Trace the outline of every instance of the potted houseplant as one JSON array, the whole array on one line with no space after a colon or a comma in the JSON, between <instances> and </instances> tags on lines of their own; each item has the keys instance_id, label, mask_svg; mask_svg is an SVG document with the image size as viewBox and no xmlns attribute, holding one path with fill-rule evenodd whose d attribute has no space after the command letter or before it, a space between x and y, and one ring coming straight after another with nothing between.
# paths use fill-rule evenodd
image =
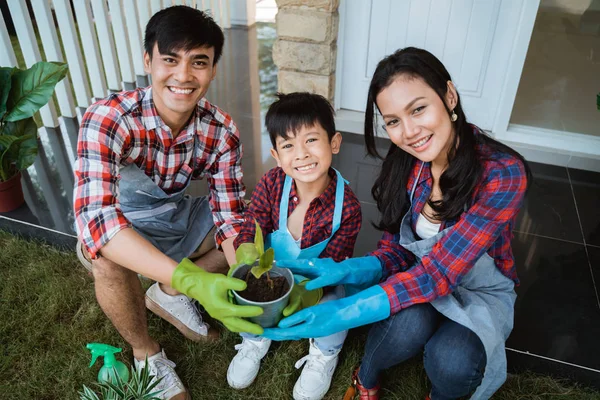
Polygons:
<instances>
[{"instance_id":1,"label":"potted houseplant","mask_svg":"<svg viewBox=\"0 0 600 400\"><path fill-rule=\"evenodd\" d=\"M14 67L0 67L0 212L6 212L18 208L24 201L20 180L22 171L32 165L37 154L37 126L33 118L34 114L49 101L54 91L56 84L65 77L68 68L65 63L47 62L38 62L30 68L24 70Z\"/></svg>"},{"instance_id":2,"label":"potted houseplant","mask_svg":"<svg viewBox=\"0 0 600 400\"><path fill-rule=\"evenodd\" d=\"M259 316L248 319L266 328L275 326L281 318L283 310L288 304L290 294L294 285L294 278L292 272L288 269L276 267L274 260L274 252L272 248L264 250L264 242L262 232L257 222L254 243L245 243L239 246L236 252L236 258L239 263L231 272L231 276L247 281L247 288L242 291L233 291L236 303L242 305L255 305L262 308L264 313Z\"/></svg>"}]
</instances>

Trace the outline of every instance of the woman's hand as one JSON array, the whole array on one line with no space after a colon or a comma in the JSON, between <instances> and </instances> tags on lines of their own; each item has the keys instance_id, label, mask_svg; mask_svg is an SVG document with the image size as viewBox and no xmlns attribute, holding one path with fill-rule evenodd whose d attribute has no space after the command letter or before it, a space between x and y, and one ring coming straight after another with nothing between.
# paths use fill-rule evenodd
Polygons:
<instances>
[{"instance_id":1,"label":"woman's hand","mask_svg":"<svg viewBox=\"0 0 600 400\"><path fill-rule=\"evenodd\" d=\"M324 287L345 284L356 286L370 286L378 283L382 275L382 265L377 257L372 256L368 257L354 258L345 260L339 263L330 258L322 259L318 258L298 260L285 260L277 261L277 266L290 269L295 274L301 275L311 279L306 285L306 290L313 290Z\"/></svg>"},{"instance_id":2,"label":"woman's hand","mask_svg":"<svg viewBox=\"0 0 600 400\"><path fill-rule=\"evenodd\" d=\"M294 340L327 336L337 332L376 322L388 318L390 314L390 304L386 293L380 286L376 285L354 295L346 298L331 301L313 306L302 310L280 321L277 328L265 328L262 336L274 340Z\"/></svg>"}]
</instances>

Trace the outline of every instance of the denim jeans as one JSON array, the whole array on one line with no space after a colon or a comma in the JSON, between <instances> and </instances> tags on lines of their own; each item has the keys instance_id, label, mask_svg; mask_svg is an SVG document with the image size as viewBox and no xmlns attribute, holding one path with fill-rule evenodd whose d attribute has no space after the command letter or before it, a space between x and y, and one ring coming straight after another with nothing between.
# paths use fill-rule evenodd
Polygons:
<instances>
[{"instance_id":1,"label":"denim jeans","mask_svg":"<svg viewBox=\"0 0 600 400\"><path fill-rule=\"evenodd\" d=\"M368 389L376 386L380 373L385 370L423 352L425 370L432 384L431 400L455 399L471 394L481 383L486 363L486 355L483 345L474 332L448 319L441 314L429 303L412 306L372 326L367 339L364 355L359 373L360 383Z\"/></svg>"}]
</instances>

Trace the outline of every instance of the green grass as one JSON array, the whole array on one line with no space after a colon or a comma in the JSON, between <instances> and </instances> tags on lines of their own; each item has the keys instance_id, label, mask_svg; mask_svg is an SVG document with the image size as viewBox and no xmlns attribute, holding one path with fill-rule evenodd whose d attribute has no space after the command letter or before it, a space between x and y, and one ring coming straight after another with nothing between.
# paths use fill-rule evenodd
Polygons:
<instances>
[{"instance_id":1,"label":"green grass","mask_svg":"<svg viewBox=\"0 0 600 400\"><path fill-rule=\"evenodd\" d=\"M60 251L40 243L23 240L0 231L0 365L1 399L77 399L77 391L94 381L99 365L89 369L90 356L84 345L90 342L103 342L127 349L121 359L130 364L131 352L98 307L93 293L93 280L78 263L74 254ZM170 358L177 362L177 371L195 399L289 399L299 372L292 365L307 353L307 341L277 343L265 358L257 381L248 389L241 391L230 390L226 381L226 372L229 362L235 353L234 345L240 341L237 335L223 331L222 340L213 344L194 343L185 339L177 330L157 317L149 314L150 333L164 346ZM600 399L600 393L566 382L528 373L511 377L493 399ZM428 383L420 360L414 360L389 371L383 378L384 399L423 399L428 390ZM360 358L365 331L351 334L345 346L327 399L341 399L348 384L351 371Z\"/></svg>"}]
</instances>

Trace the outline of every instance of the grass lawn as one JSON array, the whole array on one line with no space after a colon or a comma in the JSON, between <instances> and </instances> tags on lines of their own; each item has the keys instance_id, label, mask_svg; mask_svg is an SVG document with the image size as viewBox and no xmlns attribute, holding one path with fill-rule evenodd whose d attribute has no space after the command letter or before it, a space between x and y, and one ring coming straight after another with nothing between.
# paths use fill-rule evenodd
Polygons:
<instances>
[{"instance_id":1,"label":"grass lawn","mask_svg":"<svg viewBox=\"0 0 600 400\"><path fill-rule=\"evenodd\" d=\"M125 353L119 358L129 364L133 355L99 308L95 300L92 279L78 263L74 253L61 252L49 246L20 239L0 231L0 383L0 399L78 399L77 391L94 381L99 365L89 369L90 356L85 346L88 342L101 342L125 348ZM170 358L177 363L177 371L195 399L289 399L298 373L293 364L307 353L307 341L285 343L274 345L264 361L258 379L249 389L238 391L229 388L226 381L226 372L229 362L235 353L234 345L239 342L238 336L223 330L222 339L213 345L189 342L174 328L157 317L149 314L150 333L164 346ZM600 393L566 382L532 374L521 374L510 378L493 399L600 399ZM428 390L428 384L420 360L415 360L391 370L383 377L384 399L423 399ZM347 341L327 399L341 399L348 384L351 371L360 358L365 331L351 334Z\"/></svg>"}]
</instances>

